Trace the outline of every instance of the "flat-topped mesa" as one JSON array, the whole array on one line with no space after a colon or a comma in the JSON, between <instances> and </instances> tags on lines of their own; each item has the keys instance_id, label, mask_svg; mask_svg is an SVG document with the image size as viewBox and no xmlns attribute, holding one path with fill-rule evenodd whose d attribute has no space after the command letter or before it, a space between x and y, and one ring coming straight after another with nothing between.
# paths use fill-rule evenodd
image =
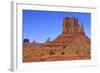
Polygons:
<instances>
[{"instance_id":1,"label":"flat-topped mesa","mask_svg":"<svg viewBox=\"0 0 100 73\"><path fill-rule=\"evenodd\" d=\"M74 33L80 34L84 34L83 24L81 27L78 23L78 19L74 17L72 18L64 17L63 22L63 34Z\"/></svg>"}]
</instances>

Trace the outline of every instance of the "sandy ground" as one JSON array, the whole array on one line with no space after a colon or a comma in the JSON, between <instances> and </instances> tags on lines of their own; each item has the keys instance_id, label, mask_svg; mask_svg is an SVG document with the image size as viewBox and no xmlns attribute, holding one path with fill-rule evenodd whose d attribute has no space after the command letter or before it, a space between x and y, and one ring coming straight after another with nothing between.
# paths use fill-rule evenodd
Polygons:
<instances>
[{"instance_id":1,"label":"sandy ground","mask_svg":"<svg viewBox=\"0 0 100 73\"><path fill-rule=\"evenodd\" d=\"M23 51L23 62L31 62L46 61L53 61L68 60L78 60L91 59L90 50L91 49L80 49L82 50L76 49L70 49L66 48L62 49L61 48L57 49L59 48L56 49L48 47L43 47L45 48L41 47L43 48L39 47L37 48L24 48Z\"/></svg>"}]
</instances>

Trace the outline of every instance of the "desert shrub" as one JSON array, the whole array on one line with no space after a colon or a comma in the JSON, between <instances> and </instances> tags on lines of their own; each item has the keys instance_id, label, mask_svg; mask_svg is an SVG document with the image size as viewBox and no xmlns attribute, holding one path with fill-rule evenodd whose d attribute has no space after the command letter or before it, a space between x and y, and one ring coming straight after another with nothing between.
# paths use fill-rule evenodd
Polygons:
<instances>
[{"instance_id":1,"label":"desert shrub","mask_svg":"<svg viewBox=\"0 0 100 73\"><path fill-rule=\"evenodd\" d=\"M79 51L77 49L76 54L79 54Z\"/></svg>"},{"instance_id":2,"label":"desert shrub","mask_svg":"<svg viewBox=\"0 0 100 73\"><path fill-rule=\"evenodd\" d=\"M61 54L64 55L66 53L62 51Z\"/></svg>"},{"instance_id":3,"label":"desert shrub","mask_svg":"<svg viewBox=\"0 0 100 73\"><path fill-rule=\"evenodd\" d=\"M43 52L39 51L40 56L43 56L45 54Z\"/></svg>"},{"instance_id":4,"label":"desert shrub","mask_svg":"<svg viewBox=\"0 0 100 73\"><path fill-rule=\"evenodd\" d=\"M29 53L34 56L40 56L40 52L36 50L32 51Z\"/></svg>"},{"instance_id":5,"label":"desert shrub","mask_svg":"<svg viewBox=\"0 0 100 73\"><path fill-rule=\"evenodd\" d=\"M50 55L54 55L55 53L55 51L51 50L49 52Z\"/></svg>"},{"instance_id":6,"label":"desert shrub","mask_svg":"<svg viewBox=\"0 0 100 73\"><path fill-rule=\"evenodd\" d=\"M87 53L88 54L90 54L89 50Z\"/></svg>"},{"instance_id":7,"label":"desert shrub","mask_svg":"<svg viewBox=\"0 0 100 73\"><path fill-rule=\"evenodd\" d=\"M61 50L61 54L64 55L65 54L64 50L65 52L65 46L63 46L63 48Z\"/></svg>"},{"instance_id":8,"label":"desert shrub","mask_svg":"<svg viewBox=\"0 0 100 73\"><path fill-rule=\"evenodd\" d=\"M31 53L34 57L35 55L36 57L37 53L36 51L32 51Z\"/></svg>"},{"instance_id":9,"label":"desert shrub","mask_svg":"<svg viewBox=\"0 0 100 73\"><path fill-rule=\"evenodd\" d=\"M65 46L64 44L63 49L67 47Z\"/></svg>"}]
</instances>

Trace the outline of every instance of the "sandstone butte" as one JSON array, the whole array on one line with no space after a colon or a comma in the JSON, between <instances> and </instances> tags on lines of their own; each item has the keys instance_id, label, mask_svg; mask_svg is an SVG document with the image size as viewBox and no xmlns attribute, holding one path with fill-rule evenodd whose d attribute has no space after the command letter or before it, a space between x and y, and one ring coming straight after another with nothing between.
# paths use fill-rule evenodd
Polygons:
<instances>
[{"instance_id":1,"label":"sandstone butte","mask_svg":"<svg viewBox=\"0 0 100 73\"><path fill-rule=\"evenodd\" d=\"M78 19L74 17L72 18L64 17L63 20L62 27L63 29L61 34L54 39L55 40L50 41L50 38L47 39L45 43L39 43L35 42L35 41L31 43L27 40L23 42L23 62L37 62L41 61L39 62L44 61L62 61L66 60L64 61L71 60L84 60L91 59L91 47L90 47L91 45L90 38L88 38L85 34L83 24L79 25L79 23Z\"/></svg>"}]
</instances>

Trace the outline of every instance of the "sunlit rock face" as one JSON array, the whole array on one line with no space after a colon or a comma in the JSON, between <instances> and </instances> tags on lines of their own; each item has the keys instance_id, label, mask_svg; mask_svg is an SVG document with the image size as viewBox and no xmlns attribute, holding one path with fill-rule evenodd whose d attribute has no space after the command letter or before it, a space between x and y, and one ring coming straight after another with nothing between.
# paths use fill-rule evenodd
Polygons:
<instances>
[{"instance_id":1,"label":"sunlit rock face","mask_svg":"<svg viewBox=\"0 0 100 73\"><path fill-rule=\"evenodd\" d=\"M83 34L84 33L83 26L80 26L78 23L78 19L73 17L74 18L70 18L66 17L63 19L63 34L71 33L70 34L72 33L75 34L73 33L80 34L78 33Z\"/></svg>"},{"instance_id":2,"label":"sunlit rock face","mask_svg":"<svg viewBox=\"0 0 100 73\"><path fill-rule=\"evenodd\" d=\"M85 34L84 30L83 25L80 26L78 22L78 19L73 17L74 18L70 18L66 17L63 19L62 29L63 27L62 33L63 34L61 34L52 41L46 44L53 46L54 45L60 46L61 44L61 46L65 45L68 46L72 46L76 44L77 48L79 47L77 46L84 46L84 44L90 44L90 40Z\"/></svg>"}]
</instances>

